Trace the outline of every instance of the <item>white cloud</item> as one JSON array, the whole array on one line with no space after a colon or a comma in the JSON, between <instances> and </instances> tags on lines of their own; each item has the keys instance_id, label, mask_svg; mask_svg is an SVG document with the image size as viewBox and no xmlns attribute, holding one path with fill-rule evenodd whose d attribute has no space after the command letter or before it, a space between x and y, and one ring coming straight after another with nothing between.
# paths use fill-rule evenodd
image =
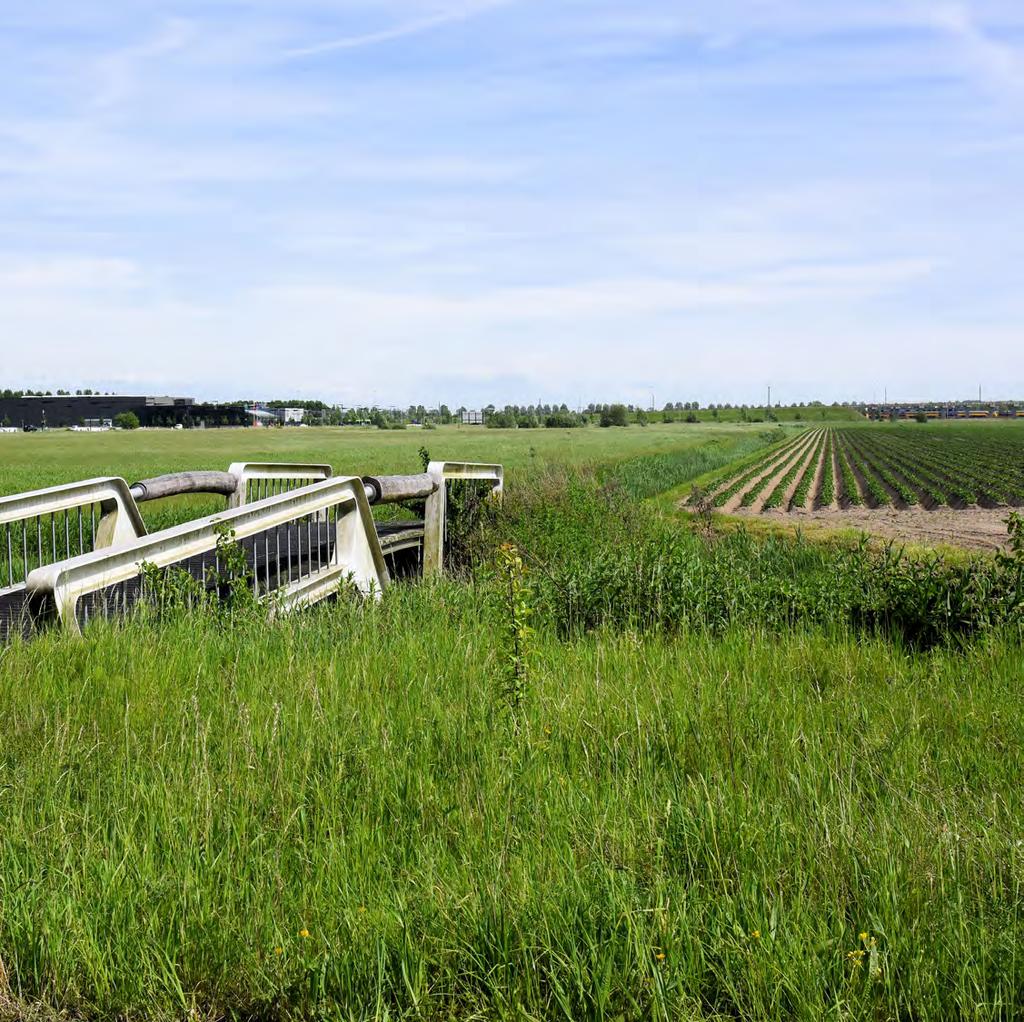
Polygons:
<instances>
[{"instance_id":1,"label":"white cloud","mask_svg":"<svg viewBox=\"0 0 1024 1022\"><path fill-rule=\"evenodd\" d=\"M9 289L8 301L16 301L18 293L26 290L56 293L68 290L90 292L94 291L121 290L138 286L142 279L138 266L128 260L81 257L60 257L26 261L0 260L0 294Z\"/></svg>"}]
</instances>

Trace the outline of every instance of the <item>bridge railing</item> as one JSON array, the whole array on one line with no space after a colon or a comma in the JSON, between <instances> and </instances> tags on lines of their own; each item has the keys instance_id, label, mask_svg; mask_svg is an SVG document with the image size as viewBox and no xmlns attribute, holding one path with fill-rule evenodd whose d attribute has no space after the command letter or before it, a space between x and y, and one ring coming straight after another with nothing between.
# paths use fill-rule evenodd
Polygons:
<instances>
[{"instance_id":1,"label":"bridge railing","mask_svg":"<svg viewBox=\"0 0 1024 1022\"><path fill-rule=\"evenodd\" d=\"M328 464L235 462L231 464L227 472L237 480L235 490L229 499L229 506L238 507L333 477L333 468Z\"/></svg>"},{"instance_id":2,"label":"bridge railing","mask_svg":"<svg viewBox=\"0 0 1024 1022\"><path fill-rule=\"evenodd\" d=\"M146 534L146 529L126 482L121 478L103 477L0 497L0 592L24 585L30 572L40 566L95 550L123 546Z\"/></svg>"},{"instance_id":3,"label":"bridge railing","mask_svg":"<svg viewBox=\"0 0 1024 1022\"><path fill-rule=\"evenodd\" d=\"M495 464L437 461L429 463L427 471L436 484L433 492L426 498L422 563L424 576L435 575L443 573L447 514L448 486L455 481L482 481L490 484L489 499L500 501L503 495L504 483L503 465Z\"/></svg>"},{"instance_id":4,"label":"bridge railing","mask_svg":"<svg viewBox=\"0 0 1024 1022\"><path fill-rule=\"evenodd\" d=\"M29 598L53 608L59 620L70 629L80 629L91 617L123 613L143 597L143 575L154 569L182 568L208 591L223 583L221 558L226 538L239 547L245 556L246 578L258 599L271 602L275 613L319 601L347 581L363 594L376 599L390 581L361 480L355 477L336 477L314 483L142 537L115 548L90 552L33 570L25 584Z\"/></svg>"}]
</instances>

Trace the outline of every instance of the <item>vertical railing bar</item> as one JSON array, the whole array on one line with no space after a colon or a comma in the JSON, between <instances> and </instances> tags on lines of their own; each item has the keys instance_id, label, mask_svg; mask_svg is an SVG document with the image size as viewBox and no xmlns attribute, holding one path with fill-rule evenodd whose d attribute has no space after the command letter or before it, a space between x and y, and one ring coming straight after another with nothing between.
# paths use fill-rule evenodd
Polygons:
<instances>
[{"instance_id":1,"label":"vertical railing bar","mask_svg":"<svg viewBox=\"0 0 1024 1022\"><path fill-rule=\"evenodd\" d=\"M292 523L289 522L286 527L287 564L288 562L287 576L287 580L290 585L292 578Z\"/></svg>"},{"instance_id":2,"label":"vertical railing bar","mask_svg":"<svg viewBox=\"0 0 1024 1022\"><path fill-rule=\"evenodd\" d=\"M280 530L282 525L278 524L275 528L276 560L275 588L279 589L281 584L280 580L281 572L281 567L280 563L281 557Z\"/></svg>"},{"instance_id":3,"label":"vertical railing bar","mask_svg":"<svg viewBox=\"0 0 1024 1022\"><path fill-rule=\"evenodd\" d=\"M80 554L83 552L84 544L83 529L82 508L80 504L77 509L78 523L78 548L77 553Z\"/></svg>"},{"instance_id":4,"label":"vertical railing bar","mask_svg":"<svg viewBox=\"0 0 1024 1022\"><path fill-rule=\"evenodd\" d=\"M322 570L322 549L321 526L321 516L319 512L316 513L317 535L317 571Z\"/></svg>"},{"instance_id":5,"label":"vertical railing bar","mask_svg":"<svg viewBox=\"0 0 1024 1022\"><path fill-rule=\"evenodd\" d=\"M57 541L56 520L56 513L51 513L51 542L52 546L51 553L53 563L60 559L57 556L57 550L56 545Z\"/></svg>"},{"instance_id":6,"label":"vertical railing bar","mask_svg":"<svg viewBox=\"0 0 1024 1022\"><path fill-rule=\"evenodd\" d=\"M259 593L259 580L257 554L258 535L254 535L252 538L253 575L253 595L258 597Z\"/></svg>"},{"instance_id":7,"label":"vertical railing bar","mask_svg":"<svg viewBox=\"0 0 1024 1022\"><path fill-rule=\"evenodd\" d=\"M91 549L96 550L95 516L95 504L90 504L90 535Z\"/></svg>"},{"instance_id":8,"label":"vertical railing bar","mask_svg":"<svg viewBox=\"0 0 1024 1022\"><path fill-rule=\"evenodd\" d=\"M69 517L69 510L65 508L64 515L64 523L65 545L66 557L71 558L71 544Z\"/></svg>"},{"instance_id":9,"label":"vertical railing bar","mask_svg":"<svg viewBox=\"0 0 1024 1022\"><path fill-rule=\"evenodd\" d=\"M270 574L269 570L270 566L270 559L269 554L270 550L269 545L269 532L264 532L265 571L264 572L266 592L270 593Z\"/></svg>"},{"instance_id":10,"label":"vertical railing bar","mask_svg":"<svg viewBox=\"0 0 1024 1022\"><path fill-rule=\"evenodd\" d=\"M11 535L11 525L9 524L5 526L7 553L8 565L8 585L14 585L13 553Z\"/></svg>"},{"instance_id":11,"label":"vertical railing bar","mask_svg":"<svg viewBox=\"0 0 1024 1022\"><path fill-rule=\"evenodd\" d=\"M23 580L27 580L29 572L29 566L27 542L27 520L23 519L21 523L22 527L22 546L23 568L24 571Z\"/></svg>"},{"instance_id":12,"label":"vertical railing bar","mask_svg":"<svg viewBox=\"0 0 1024 1022\"><path fill-rule=\"evenodd\" d=\"M307 575L312 572L312 542L311 521L309 516L307 514L306 519L307 553Z\"/></svg>"}]
</instances>

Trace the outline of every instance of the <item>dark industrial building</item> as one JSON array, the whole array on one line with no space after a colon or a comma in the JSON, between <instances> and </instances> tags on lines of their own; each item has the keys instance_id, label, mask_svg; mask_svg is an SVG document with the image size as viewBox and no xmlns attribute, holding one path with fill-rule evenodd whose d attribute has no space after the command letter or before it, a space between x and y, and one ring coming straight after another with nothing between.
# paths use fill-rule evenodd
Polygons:
<instances>
[{"instance_id":1,"label":"dark industrial building","mask_svg":"<svg viewBox=\"0 0 1024 1022\"><path fill-rule=\"evenodd\" d=\"M100 395L59 395L0 398L0 424L19 427L62 428L73 426L98 425L111 421L121 412L135 412L142 426L174 426L179 424L187 427L244 426L250 423L243 405L198 403L187 397Z\"/></svg>"}]
</instances>

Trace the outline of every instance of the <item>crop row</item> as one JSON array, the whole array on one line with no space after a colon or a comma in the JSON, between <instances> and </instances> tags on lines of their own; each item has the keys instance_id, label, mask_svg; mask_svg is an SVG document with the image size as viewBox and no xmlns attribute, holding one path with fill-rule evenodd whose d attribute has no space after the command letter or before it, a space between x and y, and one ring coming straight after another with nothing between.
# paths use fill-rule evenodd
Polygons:
<instances>
[{"instance_id":1,"label":"crop row","mask_svg":"<svg viewBox=\"0 0 1024 1022\"><path fill-rule=\"evenodd\" d=\"M749 507L754 505L764 496L762 508L767 509L778 507L784 495L802 467L805 465L819 431L813 433L803 435L801 444L797 446L786 460L777 466L776 471L767 475L744 495L741 506Z\"/></svg>"},{"instance_id":2,"label":"crop row","mask_svg":"<svg viewBox=\"0 0 1024 1022\"><path fill-rule=\"evenodd\" d=\"M775 447L751 464L738 476L726 473L721 479L718 488L713 490L713 503L718 507L723 506L765 472L770 472L774 466L783 462L805 442L806 436L802 434L784 444L781 448Z\"/></svg>"},{"instance_id":3,"label":"crop row","mask_svg":"<svg viewBox=\"0 0 1024 1022\"><path fill-rule=\"evenodd\" d=\"M912 507L960 506L978 504L993 506L1024 506L1024 431L1011 425L999 430L908 425L899 426L824 428L804 434L772 450L733 476L723 473L714 492L715 506L789 510L854 505Z\"/></svg>"}]
</instances>

